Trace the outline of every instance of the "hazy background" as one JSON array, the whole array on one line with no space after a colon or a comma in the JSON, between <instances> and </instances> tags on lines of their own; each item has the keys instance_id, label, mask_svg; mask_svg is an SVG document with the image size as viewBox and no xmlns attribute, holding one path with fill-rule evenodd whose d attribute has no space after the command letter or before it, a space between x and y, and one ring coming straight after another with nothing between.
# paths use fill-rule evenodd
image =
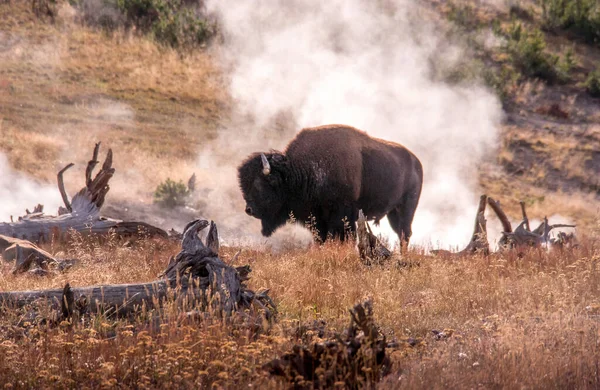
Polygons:
<instances>
[{"instance_id":1,"label":"hazy background","mask_svg":"<svg viewBox=\"0 0 600 390\"><path fill-rule=\"evenodd\" d=\"M109 203L127 196L135 187L135 200L141 203L142 194L152 194L156 169L169 169L170 178L187 180L191 171L198 173L200 215L218 222L225 240L249 243L266 242L275 247L291 242L303 245L310 243L310 235L302 229L287 227L267 240L260 235L260 222L245 215L243 201L238 185L236 168L250 152L283 148L300 128L335 123L351 125L376 136L404 144L420 158L425 170L425 180L421 199L413 225L413 243L437 247L462 246L469 240L480 191L477 182L478 163L496 147L502 111L496 97L479 82L471 80L468 84L449 84L440 75L449 69L458 69L469 50L448 39L443 25L432 25L412 1L349 1L283 0L244 2L207 0L207 11L218 17L224 41L211 49L222 67L234 105L216 140L206 142L198 152L198 159L192 166L175 168L150 166L141 171L126 163L132 156L122 149L115 150L116 175L111 184ZM105 130L94 123L97 117L132 131L144 130L136 127L134 110L126 104L101 98L82 110L89 147L74 156L64 147L57 169L72 161L78 164L66 177L70 195L81 187L81 174L94 142L105 141L102 158L111 141L104 139ZM31 207L43 200L47 213L54 213L61 200L55 185L41 186L12 170L4 157L0 154L0 219L7 220L10 215L23 215L25 207ZM23 42L13 54L41 69L55 82L62 82L53 74L68 54L63 42L58 41L42 46ZM173 213L168 228L181 228L190 216ZM67 124L51 130L59 140L72 135L72 129ZM392 232L385 219L378 231L388 235ZM188 124L173 117L179 128L188 128ZM145 215L154 215L153 211L144 209Z\"/></svg>"},{"instance_id":2,"label":"hazy background","mask_svg":"<svg viewBox=\"0 0 600 390\"><path fill-rule=\"evenodd\" d=\"M469 241L479 194L477 187L477 167L482 158L496 146L502 112L496 97L480 84L451 85L437 78L437 70L457 64L465 53L462 48L443 38L443 31L427 23L411 1L330 1L292 0L240 2L214 0L207 3L209 11L219 14L225 41L220 54L225 66L230 69L230 90L241 116L247 119L221 131L221 138L200 153L201 168L220 170L222 193L239 196L233 167L223 166L222 159L213 160L214 152L228 146L241 154L284 147L293 134L273 132L273 123L283 116L295 131L307 127L333 123L348 124L366 131L371 135L402 143L421 159L425 170L423 193L413 226L413 243L437 246L459 246ZM251 228L256 232L260 221L250 220ZM390 232L386 220L379 231ZM240 209L235 211L238 219L243 217Z\"/></svg>"}]
</instances>

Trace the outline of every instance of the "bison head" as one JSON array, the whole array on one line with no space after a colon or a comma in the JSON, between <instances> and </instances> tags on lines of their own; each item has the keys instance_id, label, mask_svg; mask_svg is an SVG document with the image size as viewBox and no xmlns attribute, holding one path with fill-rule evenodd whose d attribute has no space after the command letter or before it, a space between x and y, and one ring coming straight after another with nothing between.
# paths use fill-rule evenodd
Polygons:
<instances>
[{"instance_id":1,"label":"bison head","mask_svg":"<svg viewBox=\"0 0 600 390\"><path fill-rule=\"evenodd\" d=\"M263 236L269 236L287 221L290 212L286 206L285 185L286 159L284 155L278 152L271 153L255 153L245 160L238 169L238 177L243 196L246 202L246 213L261 220L262 226L262 232Z\"/></svg>"}]
</instances>

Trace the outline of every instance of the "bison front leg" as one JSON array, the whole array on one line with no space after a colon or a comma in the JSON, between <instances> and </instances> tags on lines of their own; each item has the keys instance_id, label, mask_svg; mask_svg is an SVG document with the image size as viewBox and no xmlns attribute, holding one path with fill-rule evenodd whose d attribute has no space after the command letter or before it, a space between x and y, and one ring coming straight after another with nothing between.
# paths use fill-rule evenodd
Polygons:
<instances>
[{"instance_id":1,"label":"bison front leg","mask_svg":"<svg viewBox=\"0 0 600 390\"><path fill-rule=\"evenodd\" d=\"M355 207L347 205L343 205L335 208L329 213L327 223L328 230L327 231L327 237L329 237L343 241L348 237L354 236L356 229L356 223L358 216L358 209Z\"/></svg>"}]
</instances>

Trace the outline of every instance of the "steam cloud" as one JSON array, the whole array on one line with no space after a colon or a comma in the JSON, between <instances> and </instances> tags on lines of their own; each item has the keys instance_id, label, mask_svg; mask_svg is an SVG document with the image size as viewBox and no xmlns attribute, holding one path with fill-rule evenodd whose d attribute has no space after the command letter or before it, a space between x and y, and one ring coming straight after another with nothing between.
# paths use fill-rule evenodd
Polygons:
<instances>
[{"instance_id":1,"label":"steam cloud","mask_svg":"<svg viewBox=\"0 0 600 390\"><path fill-rule=\"evenodd\" d=\"M57 188L46 185L42 185L17 172L13 171L5 155L0 152L0 200L0 222L9 221L11 215L15 218L25 214L25 207L32 209L36 205L43 200L45 208L51 214L56 212L58 206L62 204Z\"/></svg>"},{"instance_id":2,"label":"steam cloud","mask_svg":"<svg viewBox=\"0 0 600 390\"><path fill-rule=\"evenodd\" d=\"M243 139L243 147L237 147L238 152L265 150L282 147L292 137L268 139L265 129L282 113L291 114L296 125L295 129L333 123L348 124L366 131L371 135L398 142L408 147L421 159L425 170L424 188L413 226L413 243L438 246L460 246L469 240L478 199L477 182L477 166L487 152L496 145L502 112L499 103L493 94L480 85L451 85L435 79L434 67L453 66L463 54L463 49L446 41L438 30L420 14L413 2L406 0L385 3L381 1L343 1L291 0L240 2L210 1L206 4L209 10L219 15L225 36L224 60L231 69L230 88L239 109L252 122L248 125L224 130L217 144L232 146L236 139ZM380 231L388 235L392 231L384 222ZM234 173L230 166L228 175Z\"/></svg>"}]
</instances>

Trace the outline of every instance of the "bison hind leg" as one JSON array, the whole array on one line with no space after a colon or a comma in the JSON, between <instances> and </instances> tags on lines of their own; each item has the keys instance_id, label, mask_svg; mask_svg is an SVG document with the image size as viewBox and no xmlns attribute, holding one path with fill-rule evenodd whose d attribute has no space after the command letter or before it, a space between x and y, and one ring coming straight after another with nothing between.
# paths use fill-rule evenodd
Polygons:
<instances>
[{"instance_id":1,"label":"bison hind leg","mask_svg":"<svg viewBox=\"0 0 600 390\"><path fill-rule=\"evenodd\" d=\"M396 233L400 239L401 251L404 252L407 248L412 232L411 227L418 202L419 198L417 197L407 197L404 202L389 212L387 216L391 227Z\"/></svg>"}]
</instances>

